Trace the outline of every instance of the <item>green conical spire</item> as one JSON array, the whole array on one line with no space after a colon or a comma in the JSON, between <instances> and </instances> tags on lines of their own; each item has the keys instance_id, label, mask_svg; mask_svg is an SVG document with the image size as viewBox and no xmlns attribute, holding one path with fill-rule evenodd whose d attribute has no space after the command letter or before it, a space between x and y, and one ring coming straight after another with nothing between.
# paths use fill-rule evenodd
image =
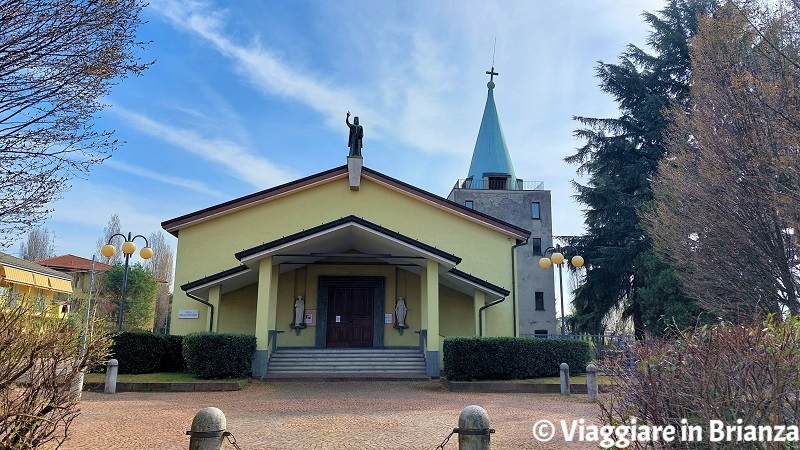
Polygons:
<instances>
[{"instance_id":1,"label":"green conical spire","mask_svg":"<svg viewBox=\"0 0 800 450\"><path fill-rule=\"evenodd\" d=\"M507 174L510 178L510 183L506 189L516 189L516 177L500 123L494 99L493 92L494 87L493 76L497 74L492 66L492 71L485 72L490 75L490 80L487 85L488 89L488 96L470 166L468 177L473 179L473 186L479 180L483 180L484 174Z\"/></svg>"}]
</instances>

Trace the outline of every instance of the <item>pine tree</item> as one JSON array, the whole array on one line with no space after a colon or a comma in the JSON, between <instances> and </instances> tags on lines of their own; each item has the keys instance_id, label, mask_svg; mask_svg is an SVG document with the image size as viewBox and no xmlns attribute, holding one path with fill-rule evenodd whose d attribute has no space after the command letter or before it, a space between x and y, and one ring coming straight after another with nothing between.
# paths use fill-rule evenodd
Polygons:
<instances>
[{"instance_id":1,"label":"pine tree","mask_svg":"<svg viewBox=\"0 0 800 450\"><path fill-rule=\"evenodd\" d=\"M646 326L643 303L658 303L658 294L650 291L648 300L641 296L651 281L646 262L654 257L650 241L643 230L642 212L652 200L651 180L666 152L663 137L668 121L665 111L672 105L687 105L689 95L690 56L688 39L697 31L697 16L714 10L714 0L673 0L657 14L645 13L643 19L653 27L647 42L655 53L651 54L630 44L616 65L600 62L596 70L602 90L615 98L621 113L617 118L574 117L585 127L575 131L575 135L587 142L566 162L579 164L578 172L590 175L587 185L573 183L577 191L576 199L587 207L585 213L586 235L569 240L570 244L577 247L587 262L586 280L575 292L575 326L579 331L602 332L604 321L608 313L622 306L623 315L632 319L636 336L640 339L644 337ZM672 300L692 304L688 297L672 295ZM658 324L652 324L653 331L657 332Z\"/></svg>"}]
</instances>

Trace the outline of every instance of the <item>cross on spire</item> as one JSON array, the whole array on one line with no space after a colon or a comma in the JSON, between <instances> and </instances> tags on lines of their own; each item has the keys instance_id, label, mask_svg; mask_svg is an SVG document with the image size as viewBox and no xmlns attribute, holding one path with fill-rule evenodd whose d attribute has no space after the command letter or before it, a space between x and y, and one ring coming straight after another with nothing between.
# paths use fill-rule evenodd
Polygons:
<instances>
[{"instance_id":1,"label":"cross on spire","mask_svg":"<svg viewBox=\"0 0 800 450\"><path fill-rule=\"evenodd\" d=\"M498 75L500 74L496 72L494 72L494 67L492 66L491 70L485 73L490 75L490 82L493 82L493 76Z\"/></svg>"}]
</instances>

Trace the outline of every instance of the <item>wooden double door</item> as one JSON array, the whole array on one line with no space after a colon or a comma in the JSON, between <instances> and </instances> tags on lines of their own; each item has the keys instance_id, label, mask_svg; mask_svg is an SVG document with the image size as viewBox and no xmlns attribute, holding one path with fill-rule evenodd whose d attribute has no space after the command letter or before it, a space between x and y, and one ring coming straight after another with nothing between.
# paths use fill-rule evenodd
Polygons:
<instances>
[{"instance_id":1,"label":"wooden double door","mask_svg":"<svg viewBox=\"0 0 800 450\"><path fill-rule=\"evenodd\" d=\"M328 296L327 319L327 347L373 347L374 325L374 287L329 287Z\"/></svg>"}]
</instances>

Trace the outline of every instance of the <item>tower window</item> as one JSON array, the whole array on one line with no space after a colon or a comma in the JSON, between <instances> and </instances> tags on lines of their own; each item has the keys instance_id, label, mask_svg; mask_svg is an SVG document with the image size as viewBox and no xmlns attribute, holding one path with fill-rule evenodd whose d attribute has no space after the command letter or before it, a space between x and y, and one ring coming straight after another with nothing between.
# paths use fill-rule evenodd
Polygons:
<instances>
[{"instance_id":1,"label":"tower window","mask_svg":"<svg viewBox=\"0 0 800 450\"><path fill-rule=\"evenodd\" d=\"M539 311L543 311L545 310L544 303L544 293L542 292L535 292L535 310Z\"/></svg>"},{"instance_id":2,"label":"tower window","mask_svg":"<svg viewBox=\"0 0 800 450\"><path fill-rule=\"evenodd\" d=\"M534 219L541 219L540 212L540 203L538 202L533 202L531 203L532 217Z\"/></svg>"},{"instance_id":3,"label":"tower window","mask_svg":"<svg viewBox=\"0 0 800 450\"><path fill-rule=\"evenodd\" d=\"M465 203L465 207L473 210L474 204L473 200L466 200Z\"/></svg>"},{"instance_id":4,"label":"tower window","mask_svg":"<svg viewBox=\"0 0 800 450\"><path fill-rule=\"evenodd\" d=\"M536 256L538 256L542 255L542 247L541 238L531 238L532 250L533 250L532 254Z\"/></svg>"},{"instance_id":5,"label":"tower window","mask_svg":"<svg viewBox=\"0 0 800 450\"><path fill-rule=\"evenodd\" d=\"M492 190L505 190L506 188L506 183L507 179L505 177L499 178L501 177L489 177L489 189Z\"/></svg>"}]
</instances>

